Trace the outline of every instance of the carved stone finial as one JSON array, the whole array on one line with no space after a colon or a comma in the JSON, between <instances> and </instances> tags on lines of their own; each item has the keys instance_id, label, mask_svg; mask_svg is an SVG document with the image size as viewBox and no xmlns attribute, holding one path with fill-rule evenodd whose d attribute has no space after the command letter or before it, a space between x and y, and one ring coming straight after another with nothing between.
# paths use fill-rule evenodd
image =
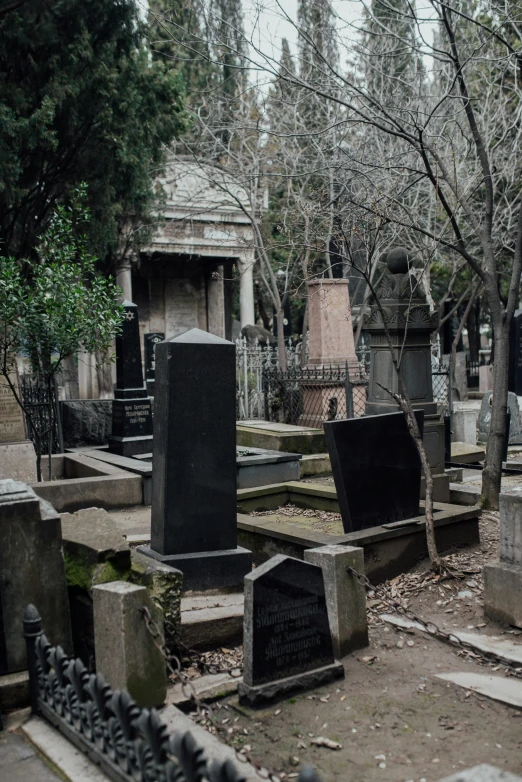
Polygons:
<instances>
[{"instance_id":1,"label":"carved stone finial","mask_svg":"<svg viewBox=\"0 0 522 782\"><path fill-rule=\"evenodd\" d=\"M403 247L397 247L390 250L387 255L387 267L391 274L407 274L409 266L408 261L408 251Z\"/></svg>"}]
</instances>

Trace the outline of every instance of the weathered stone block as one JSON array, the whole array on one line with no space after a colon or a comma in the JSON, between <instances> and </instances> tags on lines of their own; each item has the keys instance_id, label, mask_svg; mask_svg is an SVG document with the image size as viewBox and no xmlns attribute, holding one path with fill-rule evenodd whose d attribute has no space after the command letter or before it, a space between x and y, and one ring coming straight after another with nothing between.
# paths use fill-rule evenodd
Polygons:
<instances>
[{"instance_id":1,"label":"weathered stone block","mask_svg":"<svg viewBox=\"0 0 522 782\"><path fill-rule=\"evenodd\" d=\"M64 400L60 402L60 406L65 447L70 448L82 445L103 445L107 442L111 432L112 400Z\"/></svg>"},{"instance_id":2,"label":"weathered stone block","mask_svg":"<svg viewBox=\"0 0 522 782\"><path fill-rule=\"evenodd\" d=\"M93 587L95 648L97 672L102 674L113 689L126 689L140 707L155 707L163 704L166 696L167 680L165 661L146 625L143 614L143 608L147 608L157 625L163 630L163 619L161 611L153 603L145 588L122 581Z\"/></svg>"},{"instance_id":3,"label":"weathered stone block","mask_svg":"<svg viewBox=\"0 0 522 782\"><path fill-rule=\"evenodd\" d=\"M484 613L492 619L522 628L522 567L502 562L491 564L486 564L483 571L484 581Z\"/></svg>"},{"instance_id":4,"label":"weathered stone block","mask_svg":"<svg viewBox=\"0 0 522 782\"><path fill-rule=\"evenodd\" d=\"M146 587L149 595L155 604L162 610L165 623L165 637L168 649L179 648L181 625L181 614L180 610L183 581L183 575L181 571L155 560L133 549L131 553L132 566L129 581L135 584Z\"/></svg>"},{"instance_id":5,"label":"weathered stone block","mask_svg":"<svg viewBox=\"0 0 522 782\"><path fill-rule=\"evenodd\" d=\"M469 444L476 445L477 439L476 421L477 421L476 411L473 409L455 409L453 413L452 428L453 432L452 436L452 440Z\"/></svg>"},{"instance_id":6,"label":"weathered stone block","mask_svg":"<svg viewBox=\"0 0 522 782\"><path fill-rule=\"evenodd\" d=\"M502 562L522 566L522 487L516 487L500 494L500 502L499 504L500 512L499 558Z\"/></svg>"},{"instance_id":7,"label":"weathered stone block","mask_svg":"<svg viewBox=\"0 0 522 782\"><path fill-rule=\"evenodd\" d=\"M31 441L26 441L0 445L0 479L6 479L8 478L30 484L36 482L36 458L34 446Z\"/></svg>"},{"instance_id":8,"label":"weathered stone block","mask_svg":"<svg viewBox=\"0 0 522 782\"><path fill-rule=\"evenodd\" d=\"M71 651L71 633L64 565L61 548L61 529L60 518L49 504L39 499L31 488L22 482L2 480L0 487L0 674L15 672L25 669L27 664L25 641L21 632L24 610L30 602L37 606L47 633L54 643L63 645L67 652Z\"/></svg>"},{"instance_id":9,"label":"weathered stone block","mask_svg":"<svg viewBox=\"0 0 522 782\"><path fill-rule=\"evenodd\" d=\"M364 573L364 549L357 547L334 545L328 545L317 548L309 549L304 552L305 561L321 567L323 574L328 615L335 657L340 659L352 651L369 645L366 609L366 598L365 589L346 568L350 567L360 573Z\"/></svg>"}]
</instances>

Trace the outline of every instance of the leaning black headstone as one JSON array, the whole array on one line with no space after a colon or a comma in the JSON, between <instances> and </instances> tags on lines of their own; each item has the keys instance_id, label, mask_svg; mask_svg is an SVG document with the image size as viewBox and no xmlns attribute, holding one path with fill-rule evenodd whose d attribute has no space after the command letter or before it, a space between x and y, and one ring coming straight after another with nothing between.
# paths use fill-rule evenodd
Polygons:
<instances>
[{"instance_id":1,"label":"leaning black headstone","mask_svg":"<svg viewBox=\"0 0 522 782\"><path fill-rule=\"evenodd\" d=\"M510 336L509 373L508 390L521 397L522 394L522 308L515 311L511 325Z\"/></svg>"},{"instance_id":2,"label":"leaning black headstone","mask_svg":"<svg viewBox=\"0 0 522 782\"><path fill-rule=\"evenodd\" d=\"M283 555L277 555L261 565L245 578L244 627L244 663L243 680L238 689L240 701L252 705L259 705L284 696L291 691L309 689L345 675L342 664L335 662L325 597L323 574L321 568Z\"/></svg>"},{"instance_id":3,"label":"leaning black headstone","mask_svg":"<svg viewBox=\"0 0 522 782\"><path fill-rule=\"evenodd\" d=\"M346 533L419 516L421 469L420 457L409 431L403 413L399 412L324 423L324 427L344 529ZM415 412L422 437L423 431L423 411Z\"/></svg>"},{"instance_id":4,"label":"leaning black headstone","mask_svg":"<svg viewBox=\"0 0 522 782\"><path fill-rule=\"evenodd\" d=\"M155 333L148 333L144 334L145 360L145 376L147 381L154 381L155 377L155 349L157 344L165 339L165 333L153 332Z\"/></svg>"},{"instance_id":5,"label":"leaning black headstone","mask_svg":"<svg viewBox=\"0 0 522 782\"><path fill-rule=\"evenodd\" d=\"M155 430L153 460L151 546L143 548L144 553L181 570L184 575L184 589L207 589L241 584L246 573L251 570L251 552L237 546L236 387L235 344L198 329L193 329L177 337L158 343L156 347L155 404Z\"/></svg>"},{"instance_id":6,"label":"leaning black headstone","mask_svg":"<svg viewBox=\"0 0 522 782\"><path fill-rule=\"evenodd\" d=\"M116 337L116 369L117 379L112 410L112 433L109 439L109 451L124 456L131 456L152 451L152 416L151 401L144 385L141 359L140 338L137 306L129 301L123 301L124 316L121 334Z\"/></svg>"}]
</instances>

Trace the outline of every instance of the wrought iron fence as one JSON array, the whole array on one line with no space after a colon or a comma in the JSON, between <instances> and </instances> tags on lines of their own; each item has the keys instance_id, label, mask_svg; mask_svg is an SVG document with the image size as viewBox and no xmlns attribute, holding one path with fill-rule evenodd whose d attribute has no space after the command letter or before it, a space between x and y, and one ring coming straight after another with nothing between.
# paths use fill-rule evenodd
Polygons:
<instances>
[{"instance_id":1,"label":"wrought iron fence","mask_svg":"<svg viewBox=\"0 0 522 782\"><path fill-rule=\"evenodd\" d=\"M81 660L68 657L60 646L53 647L41 630L41 619L36 608L31 604L25 610L23 626L27 647L32 711L48 721L81 751L87 755L114 782L243 782L247 779L230 759L224 761L207 758L204 749L198 745L190 731L183 732L177 731L171 736L155 709L139 708L126 690L113 691L101 674L89 674ZM307 767L300 772L297 782L322 782L314 769Z\"/></svg>"},{"instance_id":2,"label":"wrought iron fence","mask_svg":"<svg viewBox=\"0 0 522 782\"><path fill-rule=\"evenodd\" d=\"M265 409L263 382L263 370L280 368L277 347L273 345L249 345L246 339L242 338L236 341L236 408L237 420L264 419ZM286 350L287 364L289 368L299 367L301 362L301 355L302 343L294 344L288 339Z\"/></svg>"},{"instance_id":3,"label":"wrought iron fence","mask_svg":"<svg viewBox=\"0 0 522 782\"><path fill-rule=\"evenodd\" d=\"M439 367L432 370L433 398L437 404L439 414L443 415L445 411L449 408L449 368L444 365L439 365Z\"/></svg>"},{"instance_id":4,"label":"wrought iron fence","mask_svg":"<svg viewBox=\"0 0 522 782\"><path fill-rule=\"evenodd\" d=\"M321 428L324 421L348 418L363 415L365 409L367 382L366 378L350 379L346 369L336 367L312 369L297 367L293 367L284 372L277 368L264 368L262 376L264 403L264 419L270 421Z\"/></svg>"},{"instance_id":5,"label":"wrought iron fence","mask_svg":"<svg viewBox=\"0 0 522 782\"><path fill-rule=\"evenodd\" d=\"M26 415L27 430L30 439L35 440L35 428L39 434L46 433L43 439L45 449L47 442L47 433L51 425L49 418L49 398L47 386L41 378L32 374L20 374L20 388L23 402L30 415ZM52 453L62 453L64 448L59 405L56 384L53 383L51 393L52 397L51 402L53 410L52 435Z\"/></svg>"}]
</instances>

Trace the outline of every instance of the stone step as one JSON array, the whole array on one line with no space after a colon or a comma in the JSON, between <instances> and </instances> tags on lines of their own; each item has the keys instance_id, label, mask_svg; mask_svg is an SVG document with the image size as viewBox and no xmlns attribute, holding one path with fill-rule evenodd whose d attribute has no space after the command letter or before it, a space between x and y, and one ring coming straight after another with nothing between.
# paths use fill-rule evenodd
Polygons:
<instances>
[{"instance_id":1,"label":"stone step","mask_svg":"<svg viewBox=\"0 0 522 782\"><path fill-rule=\"evenodd\" d=\"M190 648L205 648L229 644L242 641L243 627L244 598L243 593L220 593L212 595L202 595L186 596L181 599L181 631L183 642Z\"/></svg>"},{"instance_id":2,"label":"stone step","mask_svg":"<svg viewBox=\"0 0 522 782\"><path fill-rule=\"evenodd\" d=\"M457 441L451 443L451 457L453 462L465 464L473 464L484 460L485 456L485 448L480 446L470 444Z\"/></svg>"}]
</instances>

